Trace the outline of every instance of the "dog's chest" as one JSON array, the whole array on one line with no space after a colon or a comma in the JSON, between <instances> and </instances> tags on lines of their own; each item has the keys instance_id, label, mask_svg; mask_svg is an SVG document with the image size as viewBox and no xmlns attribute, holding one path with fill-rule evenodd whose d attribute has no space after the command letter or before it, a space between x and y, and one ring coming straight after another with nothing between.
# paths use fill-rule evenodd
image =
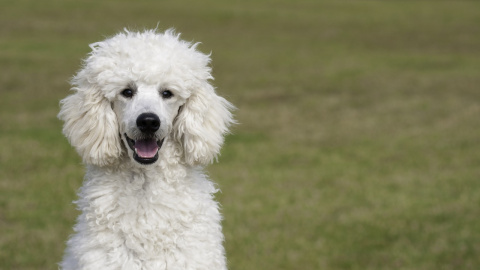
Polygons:
<instances>
[{"instance_id":1,"label":"dog's chest","mask_svg":"<svg viewBox=\"0 0 480 270\"><path fill-rule=\"evenodd\" d=\"M86 184L82 192L84 196L78 203L83 210L86 221L102 243L101 245L109 245L112 253L125 253L132 254L144 261L156 258L161 254L175 253L179 249L185 250L193 243L201 243L206 241L205 236L216 232L219 227L220 216L216 204L213 200L212 194L215 190L208 180L202 179L197 183L189 181L170 183L164 179L158 178L153 181L141 175L133 175L128 182L124 179L98 182L94 185Z\"/></svg>"}]
</instances>

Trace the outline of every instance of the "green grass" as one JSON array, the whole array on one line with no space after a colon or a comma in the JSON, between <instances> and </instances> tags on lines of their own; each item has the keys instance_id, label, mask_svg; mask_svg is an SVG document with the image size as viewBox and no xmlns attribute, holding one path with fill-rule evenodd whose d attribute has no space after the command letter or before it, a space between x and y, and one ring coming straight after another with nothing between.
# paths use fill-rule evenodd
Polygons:
<instances>
[{"instance_id":1,"label":"green grass","mask_svg":"<svg viewBox=\"0 0 480 270\"><path fill-rule=\"evenodd\" d=\"M5 0L1 2L0 31L0 146L0 269L56 269L77 214L72 202L84 176L80 159L61 134L61 124L56 118L59 100L68 94L68 81L80 66L80 60L89 50L88 45L127 27L135 29L176 27L184 39L203 42L199 49L212 53L215 82L219 92L237 106L236 117L240 123L228 137L219 163L209 167L209 173L223 191L217 196L223 207L227 254L230 269L359 269L426 269L480 269L480 61L480 3L473 1L317 1L310 0L282 1L105 1Z\"/></svg>"}]
</instances>

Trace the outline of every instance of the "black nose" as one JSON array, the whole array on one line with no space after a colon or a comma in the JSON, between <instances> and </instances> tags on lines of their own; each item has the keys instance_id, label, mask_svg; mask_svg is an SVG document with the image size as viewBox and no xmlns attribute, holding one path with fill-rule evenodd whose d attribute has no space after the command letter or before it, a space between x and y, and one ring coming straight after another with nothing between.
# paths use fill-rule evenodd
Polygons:
<instances>
[{"instance_id":1,"label":"black nose","mask_svg":"<svg viewBox=\"0 0 480 270\"><path fill-rule=\"evenodd\" d=\"M143 132L147 133L151 133L155 132L159 129L160 125L160 120L156 114L150 113L143 113L138 116L138 117L136 121L136 124L139 129Z\"/></svg>"}]
</instances>

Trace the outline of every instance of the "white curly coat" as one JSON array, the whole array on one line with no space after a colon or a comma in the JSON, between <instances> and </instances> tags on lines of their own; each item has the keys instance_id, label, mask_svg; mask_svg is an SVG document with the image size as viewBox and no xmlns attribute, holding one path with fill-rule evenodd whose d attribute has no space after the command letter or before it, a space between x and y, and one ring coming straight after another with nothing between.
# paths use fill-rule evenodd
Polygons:
<instances>
[{"instance_id":1,"label":"white curly coat","mask_svg":"<svg viewBox=\"0 0 480 270\"><path fill-rule=\"evenodd\" d=\"M219 207L214 200L215 186L202 172L203 167L216 159L230 125L234 122L231 112L233 106L223 98L218 96L210 83L211 78L210 57L196 50L197 45L183 41L171 29L162 34L152 30L139 33L126 31L91 46L92 51L85 60L83 67L72 80L73 94L61 101L60 119L64 121L63 132L86 164L87 172L76 203L81 213L74 228L75 233L68 241L65 255L60 265L62 269L211 269L226 269L226 263ZM159 129L145 135L140 130L137 122L141 114L155 114L158 118ZM141 156L141 140L150 151L159 151Z\"/></svg>"}]
</instances>

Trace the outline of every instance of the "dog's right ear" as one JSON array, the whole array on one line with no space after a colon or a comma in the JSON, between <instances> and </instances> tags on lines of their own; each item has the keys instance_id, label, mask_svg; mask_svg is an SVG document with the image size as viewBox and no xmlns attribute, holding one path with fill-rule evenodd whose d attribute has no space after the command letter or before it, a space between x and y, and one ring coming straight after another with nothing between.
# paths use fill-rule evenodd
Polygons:
<instances>
[{"instance_id":1,"label":"dog's right ear","mask_svg":"<svg viewBox=\"0 0 480 270\"><path fill-rule=\"evenodd\" d=\"M119 134L116 116L109 101L103 95L101 91L92 86L87 88L75 87L72 89L75 93L67 97L60 102L61 109L58 115L59 119L64 120L63 132L82 158L84 163L102 166L112 164L122 153L121 140Z\"/></svg>"}]
</instances>

